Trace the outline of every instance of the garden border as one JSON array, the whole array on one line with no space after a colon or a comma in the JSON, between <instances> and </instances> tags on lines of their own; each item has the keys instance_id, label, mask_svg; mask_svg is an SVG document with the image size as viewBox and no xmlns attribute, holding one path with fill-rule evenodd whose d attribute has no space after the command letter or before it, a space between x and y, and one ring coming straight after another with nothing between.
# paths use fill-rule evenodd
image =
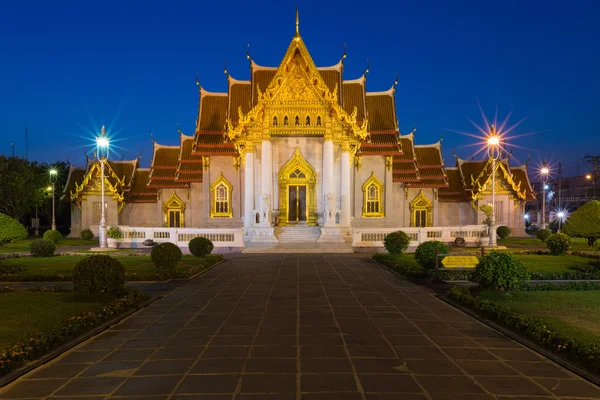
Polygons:
<instances>
[{"instance_id":1,"label":"garden border","mask_svg":"<svg viewBox=\"0 0 600 400\"><path fill-rule=\"evenodd\" d=\"M139 305L135 306L126 312L114 318L62 345L35 360L33 360L1 377L0 378L0 389L6 386L35 369L51 361L63 353L88 340L128 317L134 314L156 301L166 296L164 295L158 295L147 300ZM228 260L224 259L188 278L175 278L181 283L185 284ZM164 283L168 281L154 281ZM172 279L167 282L175 281Z\"/></svg>"},{"instance_id":2,"label":"garden border","mask_svg":"<svg viewBox=\"0 0 600 400\"><path fill-rule=\"evenodd\" d=\"M448 304L481 322L507 337L538 353L565 368L596 385L600 386L600 376L597 375L575 364L568 360L545 349L539 345L512 331L479 315L473 311L447 298L447 296L436 293L431 293L431 295ZM416 285L420 285L409 277L403 275L389 267L382 264L371 258L369 258L370 261L386 270L392 274L407 280ZM436 284L427 286L422 285L434 291L444 285ZM459 286L452 283L446 283L453 286Z\"/></svg>"},{"instance_id":3,"label":"garden border","mask_svg":"<svg viewBox=\"0 0 600 400\"><path fill-rule=\"evenodd\" d=\"M538 353L565 368L594 384L600 386L600 376L591 372L584 368L579 366L571 361L544 348L540 345L509 329L482 316L470 309L450 299L445 295L434 294L435 297L492 328L504 335L526 347Z\"/></svg>"},{"instance_id":4,"label":"garden border","mask_svg":"<svg viewBox=\"0 0 600 400\"><path fill-rule=\"evenodd\" d=\"M52 360L65 352L107 329L140 310L163 297L162 294L149 299L121 314L111 320L104 323L77 337L72 340L61 345L42 356L25 364L21 367L17 368L0 378L0 389L34 369Z\"/></svg>"}]
</instances>

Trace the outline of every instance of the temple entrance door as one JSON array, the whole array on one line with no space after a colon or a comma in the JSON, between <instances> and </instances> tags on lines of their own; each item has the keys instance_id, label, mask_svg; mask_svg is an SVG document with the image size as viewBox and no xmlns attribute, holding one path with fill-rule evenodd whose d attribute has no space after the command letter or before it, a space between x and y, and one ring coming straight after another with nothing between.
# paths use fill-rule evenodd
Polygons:
<instances>
[{"instance_id":1,"label":"temple entrance door","mask_svg":"<svg viewBox=\"0 0 600 400\"><path fill-rule=\"evenodd\" d=\"M288 197L289 201L288 208L288 223L307 222L307 204L306 200L307 186L305 185L288 185Z\"/></svg>"}]
</instances>

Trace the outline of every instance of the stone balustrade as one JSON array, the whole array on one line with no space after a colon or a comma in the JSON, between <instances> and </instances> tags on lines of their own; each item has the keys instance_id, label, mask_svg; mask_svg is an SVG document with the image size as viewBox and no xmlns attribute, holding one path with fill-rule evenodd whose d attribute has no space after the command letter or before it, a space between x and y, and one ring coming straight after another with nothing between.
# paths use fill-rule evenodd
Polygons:
<instances>
[{"instance_id":1,"label":"stone balustrade","mask_svg":"<svg viewBox=\"0 0 600 400\"><path fill-rule=\"evenodd\" d=\"M483 225L471 225L459 227L437 227L415 228L410 227L402 228L353 228L353 247L383 247L383 241L386 235L395 231L400 230L406 233L409 237L411 241L409 246L416 247L421 243L427 241L435 240L447 243L453 243L456 238L460 237L464 238L466 246L477 247L480 243L480 239L483 229Z\"/></svg>"},{"instance_id":2,"label":"stone balustrade","mask_svg":"<svg viewBox=\"0 0 600 400\"><path fill-rule=\"evenodd\" d=\"M215 249L222 248L232 251L236 250L240 251L243 246L243 229L203 228L171 228L149 227L141 227L119 226L123 234L123 238L119 239L109 239L109 247L118 248L145 248L144 241L150 239L158 243L170 242L175 244L182 248L187 248L190 240L195 237L205 237L212 241Z\"/></svg>"}]
</instances>

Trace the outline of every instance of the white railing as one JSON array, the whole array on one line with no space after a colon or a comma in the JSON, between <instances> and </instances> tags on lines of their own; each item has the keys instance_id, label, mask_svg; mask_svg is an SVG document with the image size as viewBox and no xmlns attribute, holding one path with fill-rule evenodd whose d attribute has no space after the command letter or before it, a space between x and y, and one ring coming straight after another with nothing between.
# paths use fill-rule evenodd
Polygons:
<instances>
[{"instance_id":1,"label":"white railing","mask_svg":"<svg viewBox=\"0 0 600 400\"><path fill-rule=\"evenodd\" d=\"M215 248L220 247L243 247L243 229L219 228L170 228L148 227L139 227L120 226L124 238L109 240L109 247L134 248L145 248L144 241L150 239L155 242L159 243L170 242L186 249L189 241L195 237L205 237L212 241Z\"/></svg>"},{"instance_id":2,"label":"white railing","mask_svg":"<svg viewBox=\"0 0 600 400\"><path fill-rule=\"evenodd\" d=\"M383 241L386 235L392 232L400 230L406 233L409 237L411 241L410 246L417 246L421 243L427 241L436 240L447 243L451 243L458 237L462 237L465 241L465 246L479 246L481 235L484 229L482 225L471 225L459 227L438 227L416 228L405 227L395 228L353 228L353 247L383 247Z\"/></svg>"}]
</instances>

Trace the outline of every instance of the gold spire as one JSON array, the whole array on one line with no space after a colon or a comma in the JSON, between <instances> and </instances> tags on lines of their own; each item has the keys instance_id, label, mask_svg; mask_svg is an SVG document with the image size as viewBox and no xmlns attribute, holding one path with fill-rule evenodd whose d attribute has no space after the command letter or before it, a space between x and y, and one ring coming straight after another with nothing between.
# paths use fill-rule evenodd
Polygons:
<instances>
[{"instance_id":1,"label":"gold spire","mask_svg":"<svg viewBox=\"0 0 600 400\"><path fill-rule=\"evenodd\" d=\"M296 36L299 36L299 18L298 7L296 10Z\"/></svg>"}]
</instances>

